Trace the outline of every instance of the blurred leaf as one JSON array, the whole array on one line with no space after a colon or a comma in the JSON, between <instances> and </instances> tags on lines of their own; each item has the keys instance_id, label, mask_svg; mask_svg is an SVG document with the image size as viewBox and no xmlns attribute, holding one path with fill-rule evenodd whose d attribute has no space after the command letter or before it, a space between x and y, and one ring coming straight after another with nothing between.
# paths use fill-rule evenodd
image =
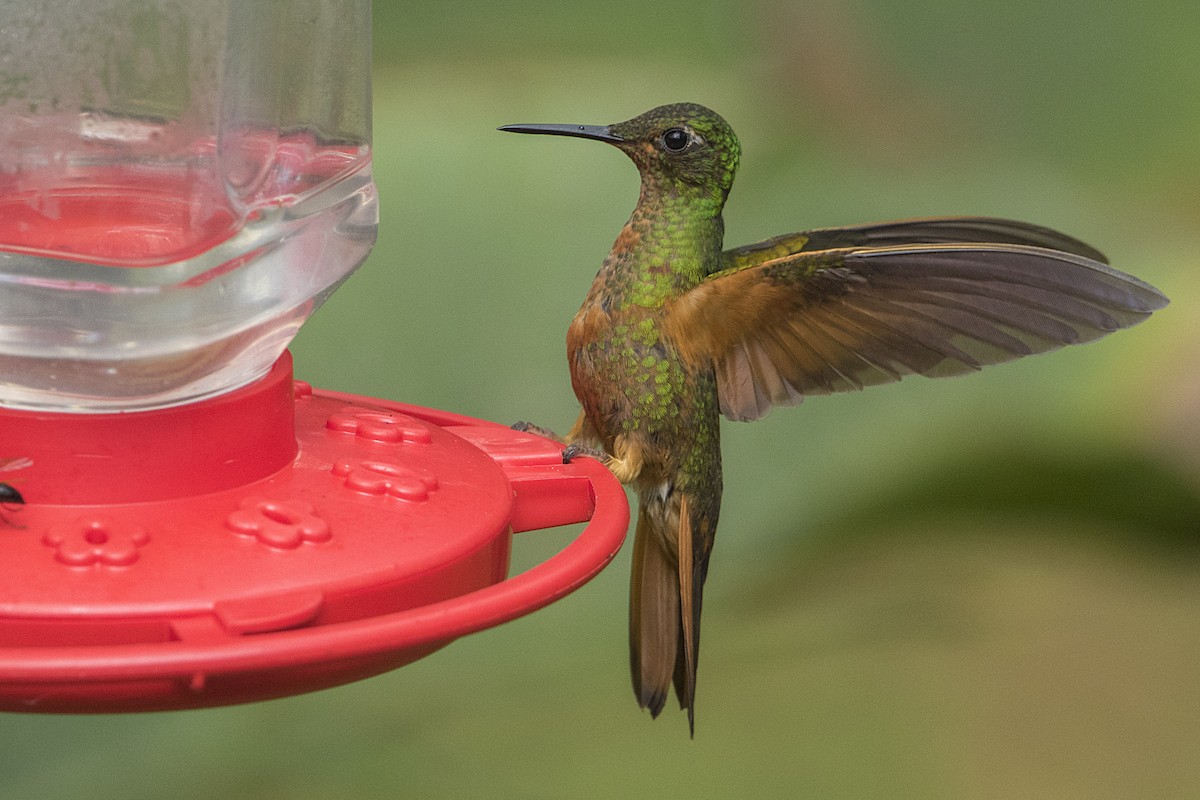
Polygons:
<instances>
[{"instance_id":1,"label":"blurred leaf","mask_svg":"<svg viewBox=\"0 0 1200 800\"><path fill-rule=\"evenodd\" d=\"M1157 458L1115 446L1099 449L1082 444L1075 450L1039 449L1018 441L1015 446L957 449L947 452L942 460L923 463L897 483L815 523L810 537L801 540L801 559L811 558L815 550L844 550L847 539L887 536L895 529L911 529L924 525L969 536L971 528L1007 524L1019 528L1024 525L1043 533L1059 526L1075 535L1083 527L1090 531L1095 544L1114 540L1133 550L1179 559L1200 559L1200 489L1194 476L1184 474Z\"/></svg>"}]
</instances>

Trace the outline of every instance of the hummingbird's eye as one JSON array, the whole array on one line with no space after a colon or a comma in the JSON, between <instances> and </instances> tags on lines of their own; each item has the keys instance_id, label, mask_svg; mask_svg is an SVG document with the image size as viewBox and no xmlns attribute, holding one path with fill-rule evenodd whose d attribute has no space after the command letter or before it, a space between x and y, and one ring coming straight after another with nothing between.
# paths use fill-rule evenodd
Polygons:
<instances>
[{"instance_id":1,"label":"hummingbird's eye","mask_svg":"<svg viewBox=\"0 0 1200 800\"><path fill-rule=\"evenodd\" d=\"M686 148L690 140L690 137L687 131L681 128L673 128L668 130L663 134L662 141L665 148L670 151L675 152L679 152Z\"/></svg>"}]
</instances>

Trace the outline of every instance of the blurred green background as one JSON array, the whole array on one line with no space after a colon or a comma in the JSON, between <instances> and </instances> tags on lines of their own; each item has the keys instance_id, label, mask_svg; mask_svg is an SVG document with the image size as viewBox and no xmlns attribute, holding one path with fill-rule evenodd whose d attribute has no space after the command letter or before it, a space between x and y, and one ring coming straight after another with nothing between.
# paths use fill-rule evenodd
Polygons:
<instances>
[{"instance_id":1,"label":"blurred green background","mask_svg":"<svg viewBox=\"0 0 1200 800\"><path fill-rule=\"evenodd\" d=\"M945 382L915 379L857 394L815 399L751 425L725 425L726 499L708 590L695 741L673 707L654 723L637 709L628 686L625 626L628 552L577 594L534 616L467 639L396 673L308 696L219 710L133 716L0 718L0 798L786 797L845 798L1192 798L1200 796L1200 331L1197 314L1200 192L1200 7L1191 0L966 4L950 0L561 2L484 1L375 3L375 166L383 213L376 252L295 339L296 374L320 386L445 408L504 422L527 418L563 431L576 416L564 356L564 330L636 197L636 171L615 149L576 140L505 136L493 128L515 122L613 123L663 102L691 100L717 108L741 135L745 158L726 214L729 245L803 228L927 214L993 214L1037 221L1070 232L1107 252L1114 265L1159 285L1174 304L1143 325L1100 342ZM556 551L573 531L520 536L513 559L517 570Z\"/></svg>"}]
</instances>

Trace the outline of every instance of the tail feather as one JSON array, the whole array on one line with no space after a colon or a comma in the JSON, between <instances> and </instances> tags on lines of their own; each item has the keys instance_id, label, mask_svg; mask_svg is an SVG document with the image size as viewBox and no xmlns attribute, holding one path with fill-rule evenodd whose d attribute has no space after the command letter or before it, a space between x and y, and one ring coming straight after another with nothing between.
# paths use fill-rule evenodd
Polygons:
<instances>
[{"instance_id":1,"label":"tail feather","mask_svg":"<svg viewBox=\"0 0 1200 800\"><path fill-rule=\"evenodd\" d=\"M693 544L693 525L690 516L687 495L680 495L680 501L678 526L677 589L679 595L681 631L680 641L682 658L677 657L674 679L675 688L681 707L687 709L690 730L694 736L694 711L695 683L698 651L699 604L702 585L696 582L695 555Z\"/></svg>"},{"instance_id":2,"label":"tail feather","mask_svg":"<svg viewBox=\"0 0 1200 800\"><path fill-rule=\"evenodd\" d=\"M656 493L642 495L634 542L630 613L630 650L633 687L640 706L651 711L652 717L659 714L673 685L681 707L687 710L690 729L694 732L694 708L699 642L699 629L702 592L711 540L710 526L716 521L696 516L692 510L695 503L683 492L675 491L666 496Z\"/></svg>"},{"instance_id":3,"label":"tail feather","mask_svg":"<svg viewBox=\"0 0 1200 800\"><path fill-rule=\"evenodd\" d=\"M661 535L646 504L641 503L634 543L630 609L630 653L633 688L640 707L649 709L653 718L661 712L671 685L676 663L680 636L679 593L675 566L664 551Z\"/></svg>"}]
</instances>

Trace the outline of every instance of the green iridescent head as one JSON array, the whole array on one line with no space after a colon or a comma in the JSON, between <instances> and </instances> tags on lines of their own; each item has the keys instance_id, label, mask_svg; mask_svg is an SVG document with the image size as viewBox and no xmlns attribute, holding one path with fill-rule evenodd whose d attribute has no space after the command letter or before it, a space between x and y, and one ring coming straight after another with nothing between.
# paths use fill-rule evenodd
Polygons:
<instances>
[{"instance_id":1,"label":"green iridescent head","mask_svg":"<svg viewBox=\"0 0 1200 800\"><path fill-rule=\"evenodd\" d=\"M574 125L513 125L501 127L503 131L573 136L609 142L629 155L644 176L661 187L668 185L690 186L719 193L723 199L732 185L740 157L740 147L736 136L725 120L712 110L694 103L680 103L657 107L629 120L606 126Z\"/></svg>"},{"instance_id":2,"label":"green iridescent head","mask_svg":"<svg viewBox=\"0 0 1200 800\"><path fill-rule=\"evenodd\" d=\"M672 179L699 186L716 187L726 194L731 187L740 157L740 147L736 136L724 119L710 109L697 104L682 103L657 107L630 120L609 126L609 131L622 141L613 143L627 153L643 172L648 172L660 178Z\"/></svg>"}]
</instances>

